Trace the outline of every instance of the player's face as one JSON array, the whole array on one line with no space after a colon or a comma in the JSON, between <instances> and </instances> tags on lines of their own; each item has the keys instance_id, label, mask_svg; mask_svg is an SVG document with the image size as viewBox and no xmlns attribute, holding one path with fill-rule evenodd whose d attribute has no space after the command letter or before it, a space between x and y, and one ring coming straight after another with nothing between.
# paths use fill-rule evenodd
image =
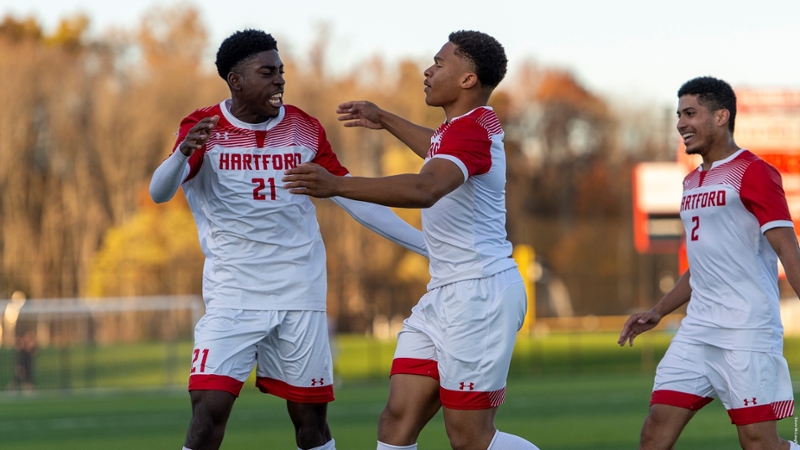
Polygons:
<instances>
[{"instance_id":1,"label":"player's face","mask_svg":"<svg viewBox=\"0 0 800 450\"><path fill-rule=\"evenodd\" d=\"M710 149L716 138L715 115L698 101L697 95L684 95L679 98L677 129L683 139L686 149L686 154L698 154L703 155Z\"/></svg>"},{"instance_id":2,"label":"player's face","mask_svg":"<svg viewBox=\"0 0 800 450\"><path fill-rule=\"evenodd\" d=\"M425 80L424 80L426 99L426 103L431 106L444 106L453 102L458 98L461 90L461 79L464 74L470 71L469 63L465 60L455 54L456 45L448 41L434 57L434 63L424 71Z\"/></svg>"},{"instance_id":3,"label":"player's face","mask_svg":"<svg viewBox=\"0 0 800 450\"><path fill-rule=\"evenodd\" d=\"M241 69L241 98L250 113L259 116L274 117L278 115L280 108L283 104L282 99L285 82L283 75L284 71L284 66L277 51L271 50L257 54L243 65Z\"/></svg>"}]
</instances>

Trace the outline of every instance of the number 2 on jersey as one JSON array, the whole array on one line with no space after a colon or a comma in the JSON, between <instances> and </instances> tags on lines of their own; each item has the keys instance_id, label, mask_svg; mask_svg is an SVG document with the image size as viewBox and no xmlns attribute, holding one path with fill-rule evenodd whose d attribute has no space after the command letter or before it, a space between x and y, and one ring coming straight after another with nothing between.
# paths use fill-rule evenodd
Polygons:
<instances>
[{"instance_id":1,"label":"number 2 on jersey","mask_svg":"<svg viewBox=\"0 0 800 450\"><path fill-rule=\"evenodd\" d=\"M696 242L699 238L698 234L698 230L700 225L700 221L698 216L693 216L691 219L694 225L691 231L691 240Z\"/></svg>"},{"instance_id":2,"label":"number 2 on jersey","mask_svg":"<svg viewBox=\"0 0 800 450\"><path fill-rule=\"evenodd\" d=\"M261 193L262 190L266 188L266 183L270 184L269 185L270 191L270 200L276 200L276 189L274 181L274 178L268 178L265 183L265 178L253 178L252 182L256 184L256 186L253 190L253 198L256 200L266 200L266 195Z\"/></svg>"}]
</instances>

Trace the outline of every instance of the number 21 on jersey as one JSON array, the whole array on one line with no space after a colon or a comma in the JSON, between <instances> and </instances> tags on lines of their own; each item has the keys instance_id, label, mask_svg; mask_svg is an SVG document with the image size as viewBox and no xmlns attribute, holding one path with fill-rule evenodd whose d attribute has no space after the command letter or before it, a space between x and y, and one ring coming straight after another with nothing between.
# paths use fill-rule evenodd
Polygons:
<instances>
[{"instance_id":1,"label":"number 21 on jersey","mask_svg":"<svg viewBox=\"0 0 800 450\"><path fill-rule=\"evenodd\" d=\"M253 198L256 200L267 200L266 194L262 192L267 186L267 183L269 186L270 196L270 200L276 200L276 188L274 178L270 178L266 179L266 184L264 178L253 178L252 181L256 185L253 191Z\"/></svg>"}]
</instances>

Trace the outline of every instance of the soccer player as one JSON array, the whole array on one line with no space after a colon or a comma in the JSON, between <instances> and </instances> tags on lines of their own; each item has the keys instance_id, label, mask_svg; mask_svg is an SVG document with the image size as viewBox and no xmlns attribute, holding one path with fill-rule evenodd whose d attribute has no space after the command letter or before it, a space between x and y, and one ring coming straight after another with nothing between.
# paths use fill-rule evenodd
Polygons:
<instances>
[{"instance_id":1,"label":"soccer player","mask_svg":"<svg viewBox=\"0 0 800 450\"><path fill-rule=\"evenodd\" d=\"M403 323L392 365L389 398L378 425L378 450L415 450L420 431L442 406L451 447L458 450L536 449L531 443L519 437L497 431L493 422L499 405L504 402L506 378L517 331L522 326L527 304L523 281L511 256L512 246L506 239L504 190L506 167L501 126L493 110L486 106L492 92L505 75L507 62L503 47L492 37L476 31L457 31L434 57L434 64L424 71L426 104L443 108L447 120L436 130L421 127L364 101L342 103L338 110L345 125L387 130L426 160L420 172L380 178L336 177L317 164L304 164L287 171L283 180L292 193L322 197L339 196L397 207L422 208L423 232L430 256L431 279L428 290Z\"/></svg>"},{"instance_id":2,"label":"soccer player","mask_svg":"<svg viewBox=\"0 0 800 450\"><path fill-rule=\"evenodd\" d=\"M326 269L325 252L312 202L306 197L291 195L277 183L284 170L312 160L340 177L349 173L338 161L319 122L296 107L283 104L284 70L274 37L256 29L236 32L221 43L215 63L219 74L227 83L232 98L194 112L182 121L172 154L155 171L149 189L155 202L167 202L181 185L196 221L202 251L206 254L202 290L207 312L196 326L189 387L193 414L183 449L202 450L219 448L232 406L250 372L256 364L257 388L285 399L299 449L333 450L335 446L326 419L327 403L334 399L332 365L326 322ZM363 224L415 252L426 255L422 233L402 221L387 208L346 199L332 199Z\"/></svg>"},{"instance_id":3,"label":"soccer player","mask_svg":"<svg viewBox=\"0 0 800 450\"><path fill-rule=\"evenodd\" d=\"M680 214L684 224L690 269L683 274L674 287L650 311L632 315L623 327L618 344L632 343L635 337L656 326L665 315L688 302L687 313L656 372L649 414L642 427L640 449L671 449L685 426L697 411L716 397L720 398L737 430L742 449L799 450L798 445L780 439L777 430L777 420L793 415L793 391L787 364L782 355L783 331L779 311L777 259L781 259L788 281L796 292L800 292L800 253L778 170L747 150L738 147L733 138L736 109L735 93L725 81L709 77L699 77L686 82L678 91L677 129L684 141L687 154L702 155L702 164L684 178Z\"/></svg>"}]
</instances>

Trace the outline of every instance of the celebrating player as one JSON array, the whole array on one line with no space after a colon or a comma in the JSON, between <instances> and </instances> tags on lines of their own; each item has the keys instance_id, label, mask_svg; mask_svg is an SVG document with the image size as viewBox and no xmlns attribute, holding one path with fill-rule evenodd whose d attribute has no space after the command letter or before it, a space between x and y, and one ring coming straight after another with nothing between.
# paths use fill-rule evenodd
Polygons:
<instances>
[{"instance_id":1,"label":"celebrating player","mask_svg":"<svg viewBox=\"0 0 800 450\"><path fill-rule=\"evenodd\" d=\"M283 180L292 193L322 197L339 196L397 207L422 208L423 232L430 255L431 280L427 291L405 321L399 336L391 372L389 399L378 424L378 450L414 450L422 428L442 406L451 447L458 450L499 450L536 449L531 443L519 437L497 431L493 423L499 405L504 402L506 378L517 331L521 327L527 306L523 281L511 256L512 245L506 240L504 187L506 167L501 126L493 110L486 106L491 93L505 75L507 62L503 47L493 38L475 30L450 33L449 40L434 57L434 64L423 72L427 105L443 108L447 120L435 132L382 110L370 102L346 102L337 109L346 125L388 130L426 161L420 172L380 178L335 177L318 164L303 164L288 170Z\"/></svg>"},{"instance_id":2,"label":"celebrating player","mask_svg":"<svg viewBox=\"0 0 800 450\"><path fill-rule=\"evenodd\" d=\"M247 30L234 33L221 44L216 59L217 72L228 84L232 98L194 112L182 121L173 153L155 170L149 192L156 203L170 200L181 184L196 222L205 261L202 290L207 312L197 324L189 385L193 415L183 450L219 449L234 401L255 364L258 389L285 399L299 449L333 450L335 446L326 420L327 403L333 400L333 377L326 318L326 260L314 206L308 198L290 194L277 183L284 170L312 161L340 177L349 174L339 163L319 122L299 109L283 103L284 69L273 37L261 31ZM333 199L361 223L419 254L426 254L422 234L402 221L387 208L346 199Z\"/></svg>"},{"instance_id":3,"label":"celebrating player","mask_svg":"<svg viewBox=\"0 0 800 450\"><path fill-rule=\"evenodd\" d=\"M797 444L780 439L777 430L777 420L793 415L793 393L787 363L782 355L783 333L779 311L777 259L781 259L788 281L796 292L800 292L800 253L779 174L776 169L746 149L738 148L733 138L736 104L735 93L725 81L702 76L686 82L678 91L677 130L683 138L687 154L700 154L704 163L685 177L680 214L684 224L690 269L681 276L676 285L648 312L632 315L623 327L618 344L632 343L635 337L657 325L663 316L688 302L687 314L657 369L649 413L641 433L640 449L671 449L685 426L697 411L716 397L720 398L737 430L741 447L746 450L765 449L800 450Z\"/></svg>"}]
</instances>

